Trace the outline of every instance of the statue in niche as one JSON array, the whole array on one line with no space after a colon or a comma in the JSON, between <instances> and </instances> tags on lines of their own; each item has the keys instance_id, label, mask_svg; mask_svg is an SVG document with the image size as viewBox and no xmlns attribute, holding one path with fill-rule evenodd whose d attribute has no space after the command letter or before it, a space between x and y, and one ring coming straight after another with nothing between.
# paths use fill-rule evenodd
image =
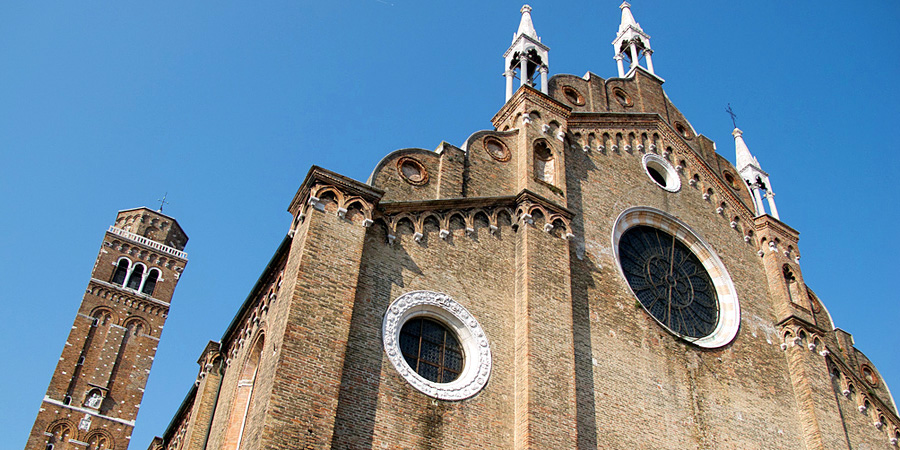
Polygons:
<instances>
[{"instance_id":1,"label":"statue in niche","mask_svg":"<svg viewBox=\"0 0 900 450\"><path fill-rule=\"evenodd\" d=\"M102 399L101 394L97 391L93 391L85 402L85 406L90 408L99 409Z\"/></svg>"}]
</instances>

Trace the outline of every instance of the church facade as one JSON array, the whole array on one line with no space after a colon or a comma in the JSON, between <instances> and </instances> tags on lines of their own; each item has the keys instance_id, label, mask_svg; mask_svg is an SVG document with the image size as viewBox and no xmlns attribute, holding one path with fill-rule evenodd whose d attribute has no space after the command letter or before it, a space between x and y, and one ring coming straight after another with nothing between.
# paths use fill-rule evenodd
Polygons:
<instances>
[{"instance_id":1,"label":"church facade","mask_svg":"<svg viewBox=\"0 0 900 450\"><path fill-rule=\"evenodd\" d=\"M198 377L166 431L150 445L150 450L253 449L378 449L685 448L793 449L896 448L900 434L897 407L876 368L853 344L852 335L835 327L823 301L803 282L798 232L779 219L769 178L735 127L736 166L715 151L714 143L696 131L666 96L652 63L650 39L623 2L621 24L613 44L618 77L548 75L549 50L532 25L530 6L523 7L518 30L505 56L506 104L491 118L495 129L473 133L460 148L443 142L436 150L402 149L384 156L365 183L314 166L290 202L288 233L220 341L212 341L200 352ZM40 416L28 448L43 448L55 435ZM124 449L128 441L111 436L106 448ZM91 400L87 386L77 391L83 410ZM110 264L109 280L119 279Z\"/></svg>"}]
</instances>

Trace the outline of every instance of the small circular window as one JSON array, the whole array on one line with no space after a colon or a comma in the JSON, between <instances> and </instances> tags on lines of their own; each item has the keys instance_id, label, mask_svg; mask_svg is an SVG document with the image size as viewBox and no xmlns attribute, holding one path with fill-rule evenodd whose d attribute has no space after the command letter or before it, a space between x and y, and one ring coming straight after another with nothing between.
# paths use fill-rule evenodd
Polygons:
<instances>
[{"instance_id":1,"label":"small circular window","mask_svg":"<svg viewBox=\"0 0 900 450\"><path fill-rule=\"evenodd\" d=\"M398 160L397 165L398 171L401 177L410 184L417 185L425 185L428 181L428 175L426 169L418 160L407 157L403 157Z\"/></svg>"},{"instance_id":2,"label":"small circular window","mask_svg":"<svg viewBox=\"0 0 900 450\"><path fill-rule=\"evenodd\" d=\"M479 323L463 306L445 294L431 291L414 291L400 296L392 302L384 316L382 331L383 345L389 360L402 377L416 389L432 397L443 400L462 400L473 396L486 386L492 366L489 343Z\"/></svg>"},{"instance_id":3,"label":"small circular window","mask_svg":"<svg viewBox=\"0 0 900 450\"><path fill-rule=\"evenodd\" d=\"M680 190L681 184L680 178L675 170L666 159L658 155L652 153L648 153L643 156L642 160L645 171L650 178L659 186L664 189L671 192L676 192Z\"/></svg>"},{"instance_id":4,"label":"small circular window","mask_svg":"<svg viewBox=\"0 0 900 450\"><path fill-rule=\"evenodd\" d=\"M723 172L723 176L727 184L733 189L738 190L739 186L736 181L736 180L732 174L726 171L727 172Z\"/></svg>"},{"instance_id":5,"label":"small circular window","mask_svg":"<svg viewBox=\"0 0 900 450\"><path fill-rule=\"evenodd\" d=\"M869 366L864 364L861 368L861 373L866 382L870 385L874 387L878 386L878 378L874 371Z\"/></svg>"},{"instance_id":6,"label":"small circular window","mask_svg":"<svg viewBox=\"0 0 900 450\"><path fill-rule=\"evenodd\" d=\"M688 139L692 139L693 135L689 128L687 127L683 124L679 122L674 122L674 126L676 130L683 138Z\"/></svg>"},{"instance_id":7,"label":"small circular window","mask_svg":"<svg viewBox=\"0 0 900 450\"><path fill-rule=\"evenodd\" d=\"M613 95L618 103L625 107L630 107L634 105L632 98L622 89L617 87L613 89Z\"/></svg>"},{"instance_id":8,"label":"small circular window","mask_svg":"<svg viewBox=\"0 0 900 450\"><path fill-rule=\"evenodd\" d=\"M585 100L581 93L574 88L570 86L563 86L562 90L565 97L567 101L577 106L582 106L585 104Z\"/></svg>"},{"instance_id":9,"label":"small circular window","mask_svg":"<svg viewBox=\"0 0 900 450\"><path fill-rule=\"evenodd\" d=\"M484 139L483 145L488 154L497 161L504 162L509 161L511 157L511 153L504 143L495 137L489 136Z\"/></svg>"}]
</instances>

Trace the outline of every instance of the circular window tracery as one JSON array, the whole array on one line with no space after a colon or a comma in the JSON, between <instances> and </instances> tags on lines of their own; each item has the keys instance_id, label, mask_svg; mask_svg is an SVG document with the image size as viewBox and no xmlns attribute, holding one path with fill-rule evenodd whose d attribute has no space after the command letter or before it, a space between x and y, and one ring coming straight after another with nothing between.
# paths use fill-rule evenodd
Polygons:
<instances>
[{"instance_id":1,"label":"circular window tracery","mask_svg":"<svg viewBox=\"0 0 900 450\"><path fill-rule=\"evenodd\" d=\"M418 160L408 157L403 157L398 160L397 165L398 172L403 179L409 183L415 185L425 185L428 181L428 174L426 169Z\"/></svg>"},{"instance_id":2,"label":"circular window tracery","mask_svg":"<svg viewBox=\"0 0 900 450\"><path fill-rule=\"evenodd\" d=\"M733 283L724 265L709 245L684 223L665 212L647 207L635 207L627 210L619 216L613 229L612 242L619 271L643 309L669 332L695 345L706 348L717 348L728 344L735 338L740 325L740 307Z\"/></svg>"},{"instance_id":3,"label":"circular window tracery","mask_svg":"<svg viewBox=\"0 0 900 450\"><path fill-rule=\"evenodd\" d=\"M402 295L392 302L383 319L382 334L384 349L393 366L413 387L429 396L443 400L462 400L473 396L483 389L489 378L492 366L489 342L477 320L460 304L446 294L429 291L414 291ZM419 348L414 346L418 337Z\"/></svg>"},{"instance_id":4,"label":"circular window tracery","mask_svg":"<svg viewBox=\"0 0 900 450\"><path fill-rule=\"evenodd\" d=\"M497 138L492 136L487 136L483 141L483 145L488 154L497 161L504 162L509 161L511 157L511 152L503 142Z\"/></svg>"},{"instance_id":5,"label":"circular window tracery","mask_svg":"<svg viewBox=\"0 0 900 450\"><path fill-rule=\"evenodd\" d=\"M680 190L681 182L679 175L669 162L665 158L653 153L647 153L642 157L642 161L645 172L651 179L655 183L662 188L670 192L676 192Z\"/></svg>"},{"instance_id":6,"label":"circular window tracery","mask_svg":"<svg viewBox=\"0 0 900 450\"><path fill-rule=\"evenodd\" d=\"M729 187L737 191L740 187L735 178L730 172L724 170L723 175L723 176L725 180Z\"/></svg>"}]
</instances>

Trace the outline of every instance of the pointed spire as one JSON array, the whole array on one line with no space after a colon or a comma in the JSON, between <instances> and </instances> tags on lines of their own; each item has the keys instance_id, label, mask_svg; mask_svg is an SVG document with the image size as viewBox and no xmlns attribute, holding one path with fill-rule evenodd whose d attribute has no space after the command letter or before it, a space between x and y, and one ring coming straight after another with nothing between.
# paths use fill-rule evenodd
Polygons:
<instances>
[{"instance_id":1,"label":"pointed spire","mask_svg":"<svg viewBox=\"0 0 900 450\"><path fill-rule=\"evenodd\" d=\"M620 6L622 13L621 22L619 28L620 33L629 26L633 26L639 30L640 30L640 26L635 20L630 9L631 5L625 0Z\"/></svg>"},{"instance_id":2,"label":"pointed spire","mask_svg":"<svg viewBox=\"0 0 900 450\"><path fill-rule=\"evenodd\" d=\"M736 167L740 173L746 166L753 166L758 168L759 164L755 157L750 152L748 147L742 137L742 130L735 128L732 133L735 139L736 159Z\"/></svg>"},{"instance_id":3,"label":"pointed spire","mask_svg":"<svg viewBox=\"0 0 900 450\"><path fill-rule=\"evenodd\" d=\"M541 42L541 38L537 34L532 21L531 14L532 8L526 4L520 9L521 15L520 23L517 32L514 34L512 44L504 54L505 65L504 72L506 79L506 100L511 99L513 92L513 80L518 77L520 81L520 86L526 85L535 87L536 77L540 75L540 91L547 95L548 91L549 48Z\"/></svg>"},{"instance_id":4,"label":"pointed spire","mask_svg":"<svg viewBox=\"0 0 900 450\"><path fill-rule=\"evenodd\" d=\"M614 58L617 63L618 77L624 77L634 69L640 66L640 59L644 59L647 67L642 67L651 74L655 75L651 56L653 52L650 46L650 36L646 34L635 20L631 10L631 5L626 1L619 6L622 12L621 20L616 37L612 43L614 50ZM629 60L629 69L625 71L624 60Z\"/></svg>"},{"instance_id":5,"label":"pointed spire","mask_svg":"<svg viewBox=\"0 0 900 450\"><path fill-rule=\"evenodd\" d=\"M742 136L743 132L739 128L735 128L732 133L735 139L736 163L736 167L741 177L747 184L750 189L754 201L754 205L757 215L762 215L767 213L762 199L766 198L769 208L769 213L777 219L780 219L774 198L775 195L772 189L768 174L760 168L759 162L750 152Z\"/></svg>"},{"instance_id":6,"label":"pointed spire","mask_svg":"<svg viewBox=\"0 0 900 450\"><path fill-rule=\"evenodd\" d=\"M534 39L539 40L535 29L532 20L530 13L532 9L530 5L524 4L520 10L522 15L518 30L512 41L514 41L520 35L526 35Z\"/></svg>"}]
</instances>

